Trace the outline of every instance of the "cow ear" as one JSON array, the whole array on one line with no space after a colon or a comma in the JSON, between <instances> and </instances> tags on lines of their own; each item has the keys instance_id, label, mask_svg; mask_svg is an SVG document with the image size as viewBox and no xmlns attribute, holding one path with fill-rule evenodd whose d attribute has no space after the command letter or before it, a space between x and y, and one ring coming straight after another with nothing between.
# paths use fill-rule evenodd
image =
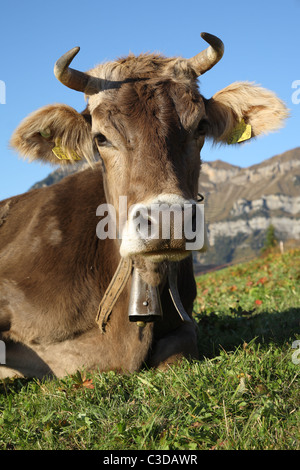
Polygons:
<instances>
[{"instance_id":1,"label":"cow ear","mask_svg":"<svg viewBox=\"0 0 300 470\"><path fill-rule=\"evenodd\" d=\"M285 120L289 114L285 104L272 92L249 82L236 82L218 92L209 100L205 102L209 125L208 136L213 138L218 143L236 143L263 134L276 131L283 126Z\"/></svg>"},{"instance_id":2,"label":"cow ear","mask_svg":"<svg viewBox=\"0 0 300 470\"><path fill-rule=\"evenodd\" d=\"M91 136L91 128L90 121L84 113L80 114L74 109L68 106L59 104L42 107L23 120L12 136L10 145L31 161L38 160L53 164L66 164L86 160L91 163L93 162L94 151Z\"/></svg>"}]
</instances>

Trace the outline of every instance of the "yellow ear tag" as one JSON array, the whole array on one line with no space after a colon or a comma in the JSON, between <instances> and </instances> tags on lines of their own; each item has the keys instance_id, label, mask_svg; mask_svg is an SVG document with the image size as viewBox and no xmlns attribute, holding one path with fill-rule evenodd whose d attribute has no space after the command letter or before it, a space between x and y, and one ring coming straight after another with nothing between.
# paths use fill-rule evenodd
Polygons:
<instances>
[{"instance_id":1,"label":"yellow ear tag","mask_svg":"<svg viewBox=\"0 0 300 470\"><path fill-rule=\"evenodd\" d=\"M62 147L61 146L61 141L60 139L56 139L56 142L55 140L56 145L52 150L53 153L57 158L61 160L65 160L76 161L81 160L81 157L73 150L70 151L72 158L66 154Z\"/></svg>"},{"instance_id":2,"label":"yellow ear tag","mask_svg":"<svg viewBox=\"0 0 300 470\"><path fill-rule=\"evenodd\" d=\"M242 119L240 123L236 126L232 132L232 134L228 137L227 142L229 145L241 142L247 140L251 138L251 126L250 124L246 124L243 119Z\"/></svg>"}]
</instances>

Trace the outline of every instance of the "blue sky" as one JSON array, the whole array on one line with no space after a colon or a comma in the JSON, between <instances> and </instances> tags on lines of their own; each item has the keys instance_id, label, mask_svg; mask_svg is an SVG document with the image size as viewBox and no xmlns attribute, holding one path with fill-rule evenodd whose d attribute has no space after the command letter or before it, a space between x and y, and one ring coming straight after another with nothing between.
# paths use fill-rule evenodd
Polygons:
<instances>
[{"instance_id":1,"label":"blue sky","mask_svg":"<svg viewBox=\"0 0 300 470\"><path fill-rule=\"evenodd\" d=\"M291 114L286 127L279 132L256 140L242 146L213 147L207 142L202 151L203 161L220 159L243 167L258 163L265 159L300 145L299 133L300 105L292 103L292 95L298 90L292 88L292 83L300 78L300 0L272 1L268 0L234 1L214 0L154 0L147 2L140 0L115 0L111 2L99 0L65 0L46 2L34 0L11 0L1 4L0 43L0 86L0 124L0 199L27 191L31 185L45 177L55 168L37 163L28 163L9 148L10 136L21 120L35 109L50 103L65 103L81 111L85 105L83 95L68 89L59 83L53 75L53 67L57 58L72 47L80 46L81 50L74 62L74 67L85 71L100 62L133 53L160 51L163 55L191 57L206 47L206 43L200 38L200 31L207 31L220 37L226 46L223 60L201 78L200 87L202 94L207 98L234 81L244 80L253 81L271 89L286 102ZM5 90L5 105L1 98Z\"/></svg>"}]
</instances>

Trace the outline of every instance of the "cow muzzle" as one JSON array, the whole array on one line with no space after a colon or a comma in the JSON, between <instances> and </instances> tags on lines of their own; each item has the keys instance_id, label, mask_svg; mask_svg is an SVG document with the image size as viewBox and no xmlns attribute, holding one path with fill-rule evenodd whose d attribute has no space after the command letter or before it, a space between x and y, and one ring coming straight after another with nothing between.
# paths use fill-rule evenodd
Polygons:
<instances>
[{"instance_id":1,"label":"cow muzzle","mask_svg":"<svg viewBox=\"0 0 300 470\"><path fill-rule=\"evenodd\" d=\"M120 253L122 257L141 255L150 259L154 262L160 262L164 260L174 261L178 261L186 257L192 250L196 251L202 249L204 244L204 206L199 204L192 200L187 200L175 194L168 195L164 194L156 198L146 204L137 204L131 207L129 211L128 218L122 232L122 239L120 249Z\"/></svg>"}]
</instances>

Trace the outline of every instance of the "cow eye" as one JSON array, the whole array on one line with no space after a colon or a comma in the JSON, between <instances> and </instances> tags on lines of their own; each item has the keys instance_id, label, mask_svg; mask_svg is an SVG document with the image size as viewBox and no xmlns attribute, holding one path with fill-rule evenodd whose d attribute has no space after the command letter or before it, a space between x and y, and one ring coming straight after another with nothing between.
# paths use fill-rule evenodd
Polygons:
<instances>
[{"instance_id":1,"label":"cow eye","mask_svg":"<svg viewBox=\"0 0 300 470\"><path fill-rule=\"evenodd\" d=\"M107 144L107 140L105 136L102 134L100 133L95 136L95 140L97 144L97 145L102 146L106 144Z\"/></svg>"},{"instance_id":2,"label":"cow eye","mask_svg":"<svg viewBox=\"0 0 300 470\"><path fill-rule=\"evenodd\" d=\"M209 126L209 122L206 118L202 118L204 119L201 119L198 125L197 129L197 133L200 137L200 135L205 135L207 133Z\"/></svg>"}]
</instances>

